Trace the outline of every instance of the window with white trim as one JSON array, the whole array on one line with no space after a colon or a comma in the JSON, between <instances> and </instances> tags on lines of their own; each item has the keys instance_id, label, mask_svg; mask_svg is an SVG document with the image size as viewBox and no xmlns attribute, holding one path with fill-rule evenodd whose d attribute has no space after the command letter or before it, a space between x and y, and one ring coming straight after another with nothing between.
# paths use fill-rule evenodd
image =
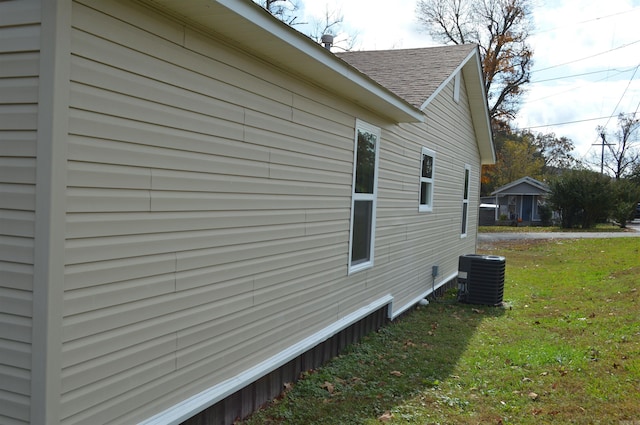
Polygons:
<instances>
[{"instance_id":1,"label":"window with white trim","mask_svg":"<svg viewBox=\"0 0 640 425\"><path fill-rule=\"evenodd\" d=\"M465 164L464 177L463 195L462 206L462 219L461 236L464 237L467 235L468 219L469 192L470 180L470 166Z\"/></svg>"},{"instance_id":2,"label":"window with white trim","mask_svg":"<svg viewBox=\"0 0 640 425\"><path fill-rule=\"evenodd\" d=\"M434 180L435 164L435 152L423 146L421 154L420 194L419 201L419 212L428 212L432 211L433 207Z\"/></svg>"},{"instance_id":3,"label":"window with white trim","mask_svg":"<svg viewBox=\"0 0 640 425\"><path fill-rule=\"evenodd\" d=\"M357 119L356 124L354 155L354 165L352 189L349 266L349 274L373 266L376 208L378 157L380 138L380 129Z\"/></svg>"}]
</instances>

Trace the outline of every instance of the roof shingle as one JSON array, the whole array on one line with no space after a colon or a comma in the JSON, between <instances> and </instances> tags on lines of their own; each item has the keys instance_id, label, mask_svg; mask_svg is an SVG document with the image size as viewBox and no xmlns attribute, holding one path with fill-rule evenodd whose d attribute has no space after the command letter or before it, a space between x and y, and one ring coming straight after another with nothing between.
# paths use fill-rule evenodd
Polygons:
<instances>
[{"instance_id":1,"label":"roof shingle","mask_svg":"<svg viewBox=\"0 0 640 425\"><path fill-rule=\"evenodd\" d=\"M335 55L340 58L381 85L394 93L418 109L462 63L477 46L472 44L409 49L343 52Z\"/></svg>"}]
</instances>

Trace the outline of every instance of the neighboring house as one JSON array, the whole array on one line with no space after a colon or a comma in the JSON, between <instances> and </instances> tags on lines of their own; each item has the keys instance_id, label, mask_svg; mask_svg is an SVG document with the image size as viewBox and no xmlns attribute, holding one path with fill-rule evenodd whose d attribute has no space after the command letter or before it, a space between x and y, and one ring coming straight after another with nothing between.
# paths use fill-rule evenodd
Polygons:
<instances>
[{"instance_id":1,"label":"neighboring house","mask_svg":"<svg viewBox=\"0 0 640 425\"><path fill-rule=\"evenodd\" d=\"M469 46L348 54L338 57L277 20L250 1L230 0L7 0L0 4L0 422L15 424L176 424L209 409L192 421L231 422L282 390L282 385L370 329L405 312L425 296L457 276L458 256L476 251L480 165L495 162L477 47Z\"/></svg>"},{"instance_id":2,"label":"neighboring house","mask_svg":"<svg viewBox=\"0 0 640 425\"><path fill-rule=\"evenodd\" d=\"M550 193L549 187L544 183L527 176L503 186L491 193L491 197L484 198L486 202L494 204L498 207L490 209L494 216L495 222L500 221L500 217L505 217L508 222L520 223L524 225L528 225L538 223L541 221L539 206L543 204L546 196Z\"/></svg>"}]
</instances>

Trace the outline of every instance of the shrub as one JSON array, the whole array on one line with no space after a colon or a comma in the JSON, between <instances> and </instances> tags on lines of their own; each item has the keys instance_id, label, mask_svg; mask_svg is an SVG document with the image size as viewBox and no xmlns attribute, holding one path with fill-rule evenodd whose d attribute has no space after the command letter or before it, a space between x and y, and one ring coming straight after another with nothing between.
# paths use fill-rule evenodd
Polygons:
<instances>
[{"instance_id":1,"label":"shrub","mask_svg":"<svg viewBox=\"0 0 640 425\"><path fill-rule=\"evenodd\" d=\"M639 186L630 180L622 179L613 182L612 187L612 191L614 199L611 212L611 218L617 222L621 228L625 228L627 222L634 219L637 203L640 198L640 186Z\"/></svg>"},{"instance_id":2,"label":"shrub","mask_svg":"<svg viewBox=\"0 0 640 425\"><path fill-rule=\"evenodd\" d=\"M612 183L609 177L587 170L570 170L553 180L550 185L551 193L548 200L552 207L561 212L562 228L571 228L579 226L584 229L591 228L600 220L608 218L614 198L611 189Z\"/></svg>"}]
</instances>

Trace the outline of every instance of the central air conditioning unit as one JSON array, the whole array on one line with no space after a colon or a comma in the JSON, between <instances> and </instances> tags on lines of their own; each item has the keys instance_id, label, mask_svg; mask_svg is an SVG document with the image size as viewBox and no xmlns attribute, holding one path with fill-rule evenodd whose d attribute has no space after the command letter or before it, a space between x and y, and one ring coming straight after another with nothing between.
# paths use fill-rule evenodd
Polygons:
<instances>
[{"instance_id":1,"label":"central air conditioning unit","mask_svg":"<svg viewBox=\"0 0 640 425\"><path fill-rule=\"evenodd\" d=\"M469 254L459 257L458 280L458 301L466 303L488 305L494 306L501 305L503 300L505 270L506 266L505 257L489 255Z\"/></svg>"}]
</instances>

